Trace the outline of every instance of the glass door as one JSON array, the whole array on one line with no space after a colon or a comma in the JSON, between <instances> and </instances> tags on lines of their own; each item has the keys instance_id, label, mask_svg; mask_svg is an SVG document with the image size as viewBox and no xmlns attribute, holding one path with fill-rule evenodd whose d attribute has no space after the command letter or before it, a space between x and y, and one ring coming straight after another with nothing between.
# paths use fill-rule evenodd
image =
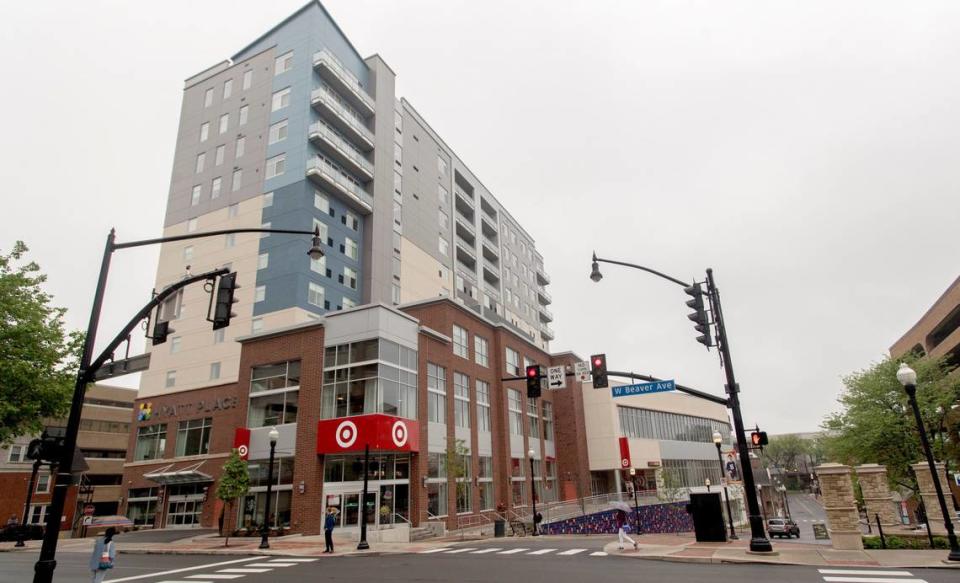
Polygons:
<instances>
[{"instance_id":1,"label":"glass door","mask_svg":"<svg viewBox=\"0 0 960 583\"><path fill-rule=\"evenodd\" d=\"M343 494L343 505L341 511L342 520L341 525L344 527L358 527L360 523L360 515L361 511L359 502L361 495L360 491ZM368 526L377 524L377 492L368 492L366 505L367 519Z\"/></svg>"}]
</instances>

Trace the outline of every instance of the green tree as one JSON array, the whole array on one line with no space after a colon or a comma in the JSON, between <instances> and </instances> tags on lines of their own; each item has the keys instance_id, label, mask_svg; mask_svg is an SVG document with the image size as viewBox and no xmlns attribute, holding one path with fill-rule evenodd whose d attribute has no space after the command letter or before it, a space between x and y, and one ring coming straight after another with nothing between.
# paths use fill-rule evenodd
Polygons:
<instances>
[{"instance_id":1,"label":"green tree","mask_svg":"<svg viewBox=\"0 0 960 583\"><path fill-rule=\"evenodd\" d=\"M900 359L887 359L843 378L844 389L838 400L843 409L828 416L822 426L828 433L823 441L827 459L846 464L877 463L886 466L890 483L916 490L915 479L910 472L909 465L924 458L915 421L904 390L895 377L901 359L917 372L917 399L926 428L937 427L939 423L938 407L947 412L960 396L960 377L949 374L952 369L944 360L910 354ZM935 455L942 459L945 452L938 442L932 441Z\"/></svg>"},{"instance_id":2,"label":"green tree","mask_svg":"<svg viewBox=\"0 0 960 583\"><path fill-rule=\"evenodd\" d=\"M777 468L781 470L785 477L791 474L795 475L798 470L802 470L804 461L813 455L814 449L813 441L802 438L796 435L787 434L770 438L768 446L764 446L761 456L761 461L766 468ZM784 484L791 488L791 483Z\"/></svg>"},{"instance_id":3,"label":"green tree","mask_svg":"<svg viewBox=\"0 0 960 583\"><path fill-rule=\"evenodd\" d=\"M448 445L446 452L446 462L447 478L455 480L457 500L466 494L471 485L469 480L463 479L469 477L470 451L465 445L464 440L459 439L455 439L453 443Z\"/></svg>"},{"instance_id":4,"label":"green tree","mask_svg":"<svg viewBox=\"0 0 960 583\"><path fill-rule=\"evenodd\" d=\"M668 502L678 501L684 498L688 491L684 484L681 476L678 470L673 468L659 468L656 473L658 496L662 499Z\"/></svg>"},{"instance_id":5,"label":"green tree","mask_svg":"<svg viewBox=\"0 0 960 583\"><path fill-rule=\"evenodd\" d=\"M236 500L246 495L249 489L249 480L248 465L240 456L238 451L234 449L225 463L216 492L217 498L224 502L225 506L220 518L220 529L222 534L223 517L228 511L232 511ZM226 532L225 546L228 546L230 532Z\"/></svg>"},{"instance_id":6,"label":"green tree","mask_svg":"<svg viewBox=\"0 0 960 583\"><path fill-rule=\"evenodd\" d=\"M78 332L66 332L63 318L66 310L51 305L51 296L42 290L46 277L36 263L25 259L28 249L22 241L17 241L9 254L0 254L0 444L8 443L17 436L40 433L45 419L63 417L69 410L82 342L82 334Z\"/></svg>"}]
</instances>

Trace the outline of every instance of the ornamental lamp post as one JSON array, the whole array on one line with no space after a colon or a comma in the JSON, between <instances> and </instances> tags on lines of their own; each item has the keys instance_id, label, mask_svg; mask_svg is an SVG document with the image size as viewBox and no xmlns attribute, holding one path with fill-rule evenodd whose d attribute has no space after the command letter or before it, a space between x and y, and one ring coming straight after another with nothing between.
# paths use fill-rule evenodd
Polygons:
<instances>
[{"instance_id":1,"label":"ornamental lamp post","mask_svg":"<svg viewBox=\"0 0 960 583\"><path fill-rule=\"evenodd\" d=\"M705 478L704 483L706 487L708 494L710 491L711 481L709 478Z\"/></svg>"},{"instance_id":2,"label":"ornamental lamp post","mask_svg":"<svg viewBox=\"0 0 960 583\"><path fill-rule=\"evenodd\" d=\"M260 549L269 549L269 540L268 542L271 505L273 473L273 466L275 458L275 450L279 437L279 433L275 427L272 427L268 434L270 449L268 469L267 489L266 496L264 522L261 537Z\"/></svg>"},{"instance_id":3,"label":"ornamental lamp post","mask_svg":"<svg viewBox=\"0 0 960 583\"><path fill-rule=\"evenodd\" d=\"M536 504L536 496L534 476L534 458L535 452L531 447L527 452L530 463L531 477L531 494L533 517L532 515L533 529L532 536L538 536Z\"/></svg>"},{"instance_id":4,"label":"ornamental lamp post","mask_svg":"<svg viewBox=\"0 0 960 583\"><path fill-rule=\"evenodd\" d=\"M639 491L637 479L637 471L635 467L631 467L629 471L630 476L633 483L633 489L636 525L636 534L640 535L640 524L639 505L638 501L639 497Z\"/></svg>"},{"instance_id":5,"label":"ornamental lamp post","mask_svg":"<svg viewBox=\"0 0 960 583\"><path fill-rule=\"evenodd\" d=\"M728 522L730 533L729 538L732 540L738 540L734 528L727 484L725 479L723 477L725 472L721 449L723 438L722 434L718 432L714 432L711 436L716 447L721 474L721 484L723 484L724 495L725 499L728 518Z\"/></svg>"},{"instance_id":6,"label":"ornamental lamp post","mask_svg":"<svg viewBox=\"0 0 960 583\"><path fill-rule=\"evenodd\" d=\"M916 372L905 363L901 362L896 375L898 380L903 386L906 393L918 427L921 442L929 468L943 517L950 548L948 560L953 561L960 561L960 548L947 507L934 460L921 414L916 398L916 387L917 377Z\"/></svg>"}]
</instances>

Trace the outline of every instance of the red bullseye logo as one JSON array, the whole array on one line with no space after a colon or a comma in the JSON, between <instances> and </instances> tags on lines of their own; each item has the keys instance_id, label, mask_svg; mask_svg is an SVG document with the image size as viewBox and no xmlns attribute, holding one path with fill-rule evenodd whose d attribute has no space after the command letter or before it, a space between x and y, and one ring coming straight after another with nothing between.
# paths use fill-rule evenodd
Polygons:
<instances>
[{"instance_id":1,"label":"red bullseye logo","mask_svg":"<svg viewBox=\"0 0 960 583\"><path fill-rule=\"evenodd\" d=\"M391 433L394 444L398 447L402 447L407 444L408 436L408 431L406 425L401 421L397 421L393 424Z\"/></svg>"},{"instance_id":2,"label":"red bullseye logo","mask_svg":"<svg viewBox=\"0 0 960 583\"><path fill-rule=\"evenodd\" d=\"M624 457L621 461L621 463L622 467L626 468L627 467L631 464L630 463L629 459L625 458Z\"/></svg>"},{"instance_id":3,"label":"red bullseye logo","mask_svg":"<svg viewBox=\"0 0 960 583\"><path fill-rule=\"evenodd\" d=\"M241 445L236 449L238 449L238 453L241 458L245 458L248 454L248 446L246 445Z\"/></svg>"},{"instance_id":4,"label":"red bullseye logo","mask_svg":"<svg viewBox=\"0 0 960 583\"><path fill-rule=\"evenodd\" d=\"M358 431L356 426L352 421L346 420L339 425L335 433L335 440L340 447L345 449L351 447L356 442L358 435Z\"/></svg>"}]
</instances>

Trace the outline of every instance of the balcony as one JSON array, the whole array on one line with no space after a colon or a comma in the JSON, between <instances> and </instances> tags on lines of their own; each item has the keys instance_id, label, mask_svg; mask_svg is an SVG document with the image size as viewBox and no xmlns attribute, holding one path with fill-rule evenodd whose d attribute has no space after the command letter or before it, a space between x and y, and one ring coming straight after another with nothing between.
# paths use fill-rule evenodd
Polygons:
<instances>
[{"instance_id":1,"label":"balcony","mask_svg":"<svg viewBox=\"0 0 960 583\"><path fill-rule=\"evenodd\" d=\"M475 209L472 197L464 192L461 188L457 187L455 189L455 209L471 222L474 220Z\"/></svg>"},{"instance_id":2,"label":"balcony","mask_svg":"<svg viewBox=\"0 0 960 583\"><path fill-rule=\"evenodd\" d=\"M497 219L497 211L495 207L485 198L481 195L480 200L481 208L486 215L491 219L493 224L496 225Z\"/></svg>"},{"instance_id":3,"label":"balcony","mask_svg":"<svg viewBox=\"0 0 960 583\"><path fill-rule=\"evenodd\" d=\"M484 280L492 285L497 285L500 280L500 276L499 269L488 261L484 260L483 263L483 274Z\"/></svg>"},{"instance_id":4,"label":"balcony","mask_svg":"<svg viewBox=\"0 0 960 583\"><path fill-rule=\"evenodd\" d=\"M363 214L373 214L373 197L360 185L348 176L339 165L322 156L317 156L307 161L306 176L323 187L328 191L338 195L350 206Z\"/></svg>"},{"instance_id":5,"label":"balcony","mask_svg":"<svg viewBox=\"0 0 960 583\"><path fill-rule=\"evenodd\" d=\"M375 100L363 89L359 79L351 72L327 49L323 49L314 54L313 65L322 78L347 98L352 105L369 116L375 114Z\"/></svg>"},{"instance_id":6,"label":"balcony","mask_svg":"<svg viewBox=\"0 0 960 583\"><path fill-rule=\"evenodd\" d=\"M482 237L482 253L484 258L495 264L498 264L500 259L498 246L486 237Z\"/></svg>"},{"instance_id":7,"label":"balcony","mask_svg":"<svg viewBox=\"0 0 960 583\"><path fill-rule=\"evenodd\" d=\"M367 151L374 150L374 134L341 100L341 98L328 87L322 85L311 93L311 106L322 114L331 124L350 140L361 146L362 150Z\"/></svg>"},{"instance_id":8,"label":"balcony","mask_svg":"<svg viewBox=\"0 0 960 583\"><path fill-rule=\"evenodd\" d=\"M552 322L554 318L552 312L544 305L540 305L538 310L540 322L546 324L544 323Z\"/></svg>"},{"instance_id":9,"label":"balcony","mask_svg":"<svg viewBox=\"0 0 960 583\"><path fill-rule=\"evenodd\" d=\"M555 339L555 334L553 330L548 326L544 324L541 328L541 334L543 338L549 341Z\"/></svg>"},{"instance_id":10,"label":"balcony","mask_svg":"<svg viewBox=\"0 0 960 583\"><path fill-rule=\"evenodd\" d=\"M310 125L308 136L309 140L322 151L347 169L361 176L367 181L373 180L374 167L372 163L358 150L352 144L346 140L332 127L322 120Z\"/></svg>"},{"instance_id":11,"label":"balcony","mask_svg":"<svg viewBox=\"0 0 960 583\"><path fill-rule=\"evenodd\" d=\"M455 243L456 251L456 258L459 265L463 265L464 268L475 274L477 271L477 258L472 249L461 240L458 238Z\"/></svg>"},{"instance_id":12,"label":"balcony","mask_svg":"<svg viewBox=\"0 0 960 583\"><path fill-rule=\"evenodd\" d=\"M486 213L480 213L481 223L481 230L484 235L493 239L498 236L498 231L495 219L488 217Z\"/></svg>"},{"instance_id":13,"label":"balcony","mask_svg":"<svg viewBox=\"0 0 960 583\"><path fill-rule=\"evenodd\" d=\"M465 241L471 248L475 246L476 240L476 234L472 224L468 223L465 219L459 215L455 215L455 233Z\"/></svg>"},{"instance_id":14,"label":"balcony","mask_svg":"<svg viewBox=\"0 0 960 583\"><path fill-rule=\"evenodd\" d=\"M551 282L549 277L545 272L542 264L538 264L535 269L536 273L537 283L542 286L543 285L547 285Z\"/></svg>"},{"instance_id":15,"label":"balcony","mask_svg":"<svg viewBox=\"0 0 960 583\"><path fill-rule=\"evenodd\" d=\"M541 287L537 287L537 292L538 300L541 305L546 305L552 303L552 298L548 292Z\"/></svg>"}]
</instances>

